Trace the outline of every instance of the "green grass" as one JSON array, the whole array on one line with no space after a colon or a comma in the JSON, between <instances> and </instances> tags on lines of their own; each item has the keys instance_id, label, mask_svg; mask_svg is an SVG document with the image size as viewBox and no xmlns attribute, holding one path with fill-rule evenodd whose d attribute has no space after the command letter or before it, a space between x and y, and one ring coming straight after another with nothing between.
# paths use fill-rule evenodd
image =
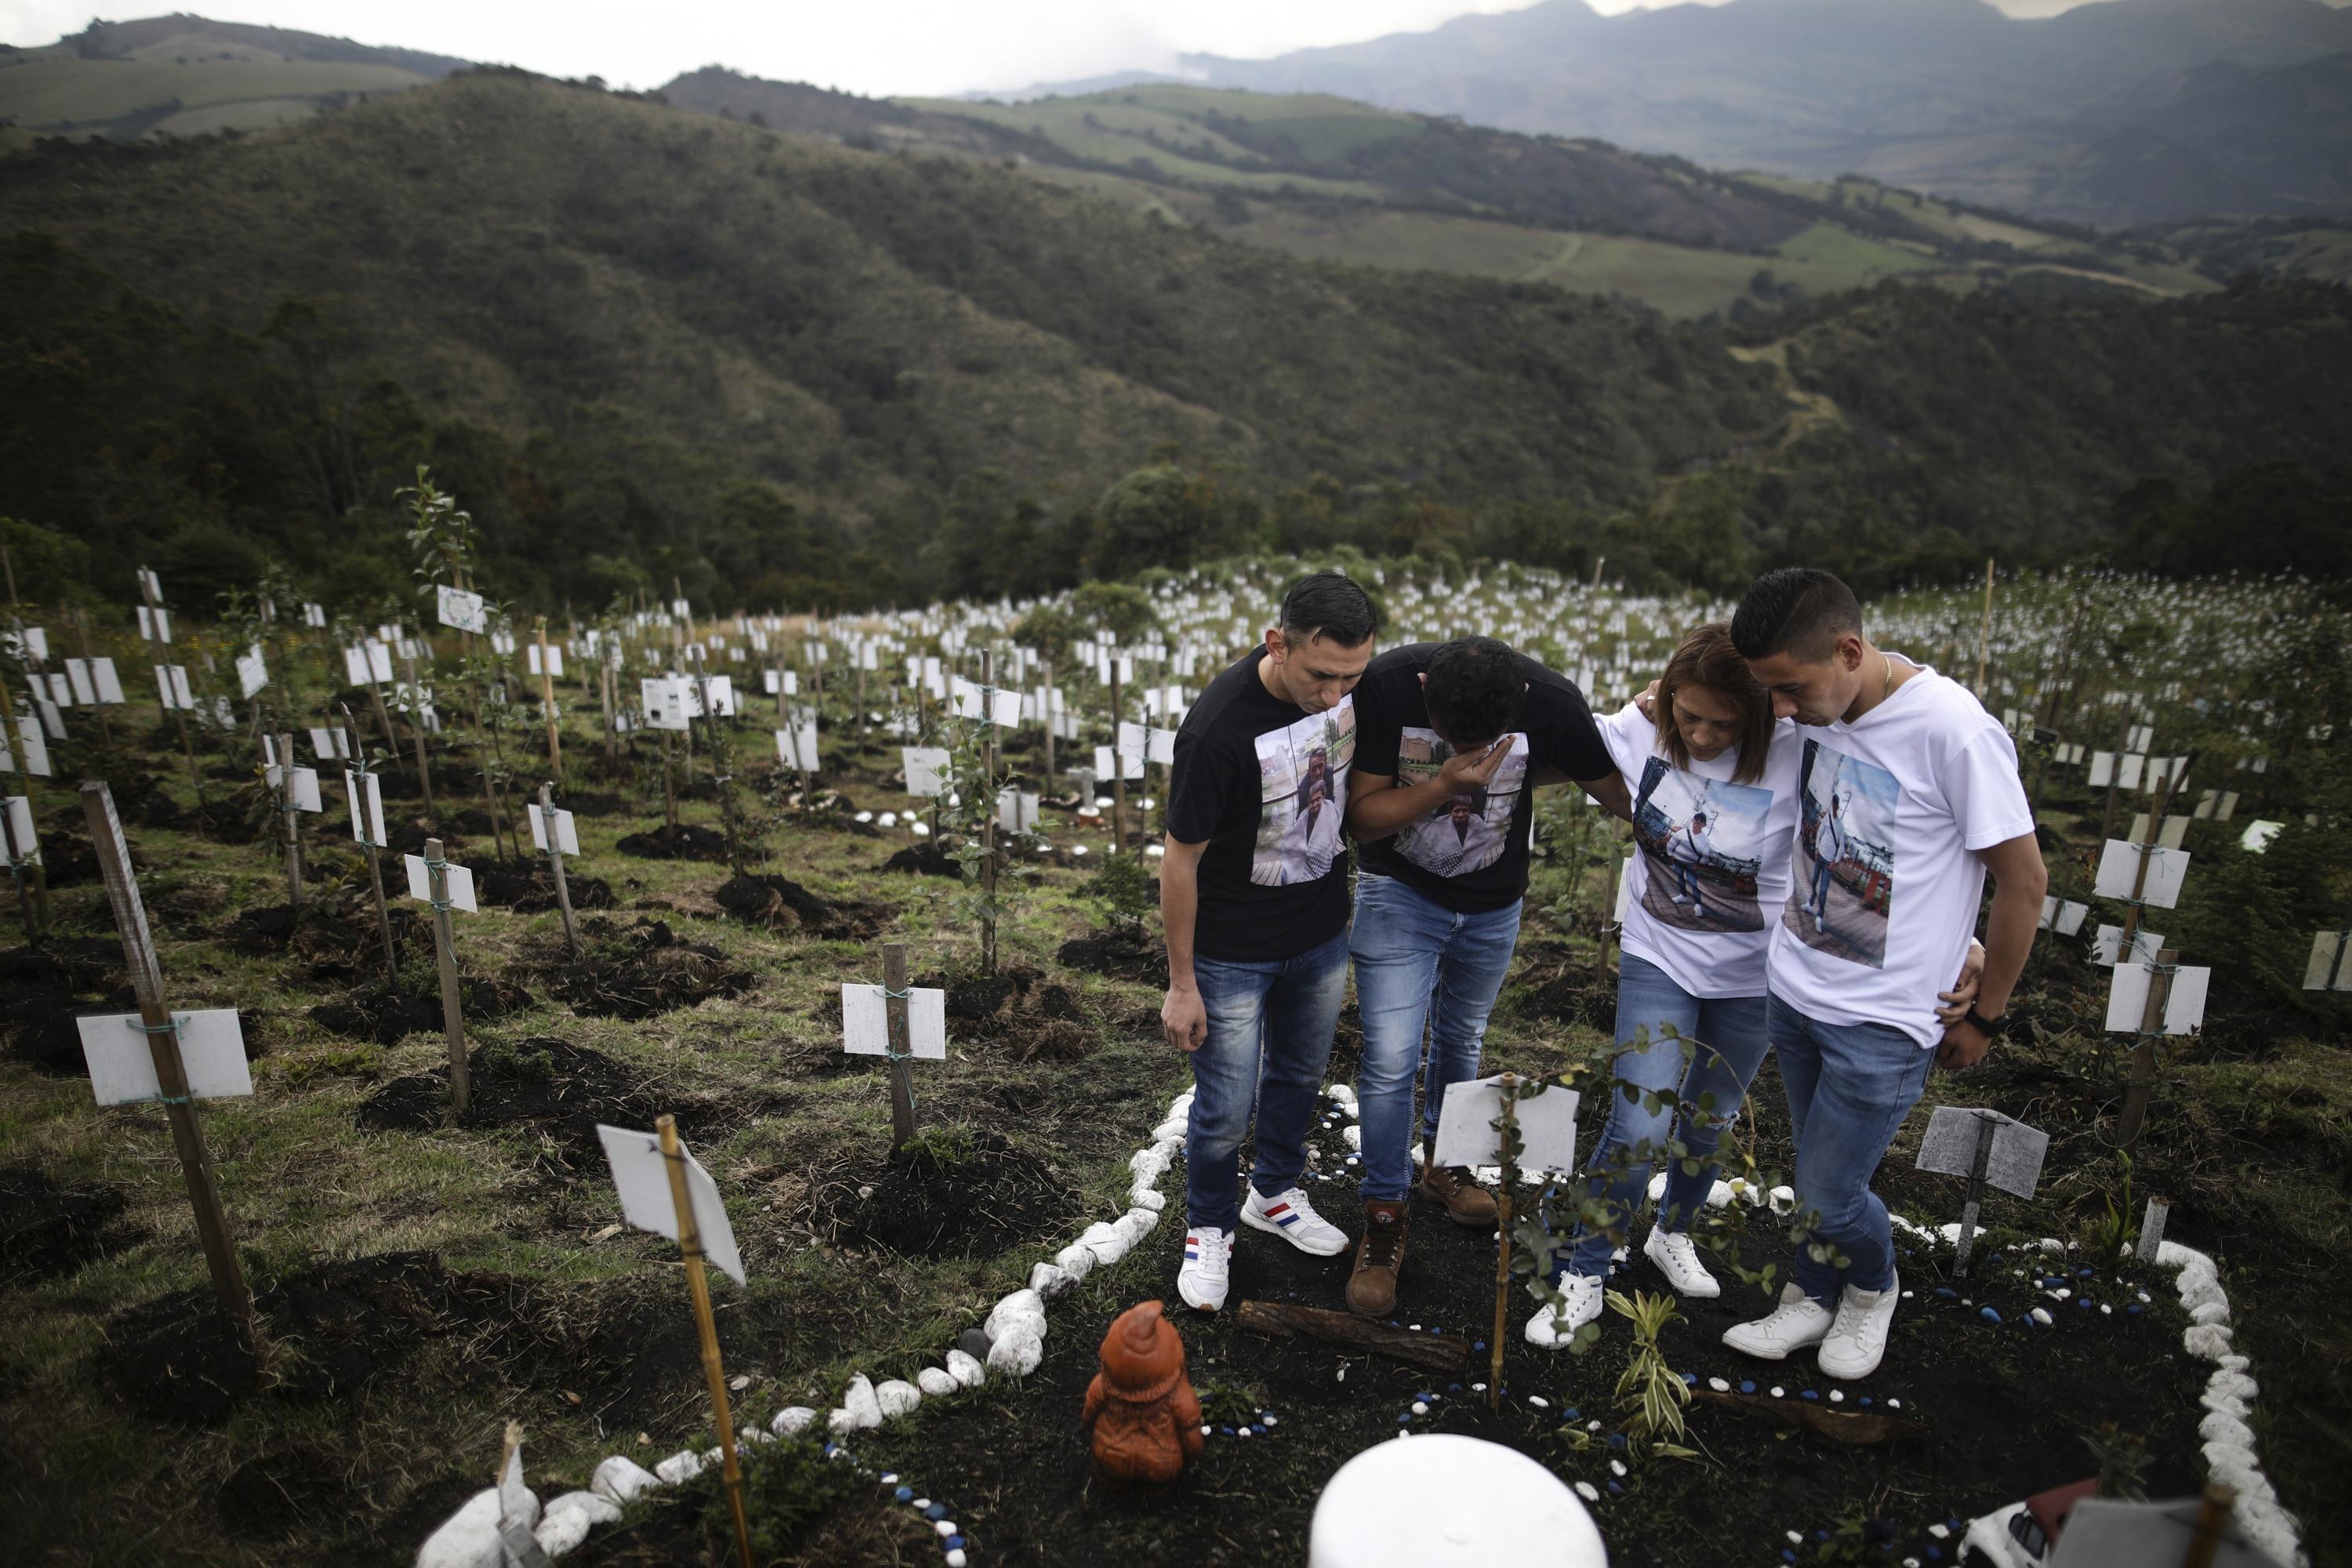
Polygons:
<instances>
[{"instance_id":1,"label":"green grass","mask_svg":"<svg viewBox=\"0 0 2352 1568\"><path fill-rule=\"evenodd\" d=\"M1303 194L1375 199L1378 189L1363 182L1328 180L1297 174L1246 171L1182 155L1170 147L1214 147L1227 156L1244 157L1252 155L1186 117L1119 103L1114 99L1047 100L1010 106L945 100L909 99L899 101L927 112L961 116L1045 136L1072 156L1119 168L1145 161L1162 177L1269 194L1286 189ZM1148 127L1157 131L1165 144L1155 146L1140 134Z\"/></svg>"},{"instance_id":2,"label":"green grass","mask_svg":"<svg viewBox=\"0 0 2352 1568\"><path fill-rule=\"evenodd\" d=\"M383 93L415 86L427 79L414 72L382 65L313 61L247 60L197 62L86 60L48 55L0 69L0 116L14 116L23 127L39 132L67 126L89 128L178 100L184 111L237 103L314 98L335 92Z\"/></svg>"}]
</instances>

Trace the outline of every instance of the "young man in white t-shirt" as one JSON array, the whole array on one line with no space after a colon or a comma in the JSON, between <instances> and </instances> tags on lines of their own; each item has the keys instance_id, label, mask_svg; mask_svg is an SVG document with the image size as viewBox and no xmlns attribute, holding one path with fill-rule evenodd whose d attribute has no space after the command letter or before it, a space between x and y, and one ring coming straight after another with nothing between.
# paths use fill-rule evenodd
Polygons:
<instances>
[{"instance_id":1,"label":"young man in white t-shirt","mask_svg":"<svg viewBox=\"0 0 2352 1568\"><path fill-rule=\"evenodd\" d=\"M1733 622L1733 641L1780 716L1811 727L1799 767L1799 823L1792 891L1773 922L1767 963L1769 1034L1791 1114L1798 1211L1814 1216L1778 1310L1725 1333L1727 1346L1770 1360L1818 1343L1821 1370L1833 1378L1864 1377L1880 1364L1899 1290L1888 1214L1868 1184L1895 1134L1921 1095L1931 1063L1950 1069L1976 1066L1999 1033L2037 925L2047 880L2010 736L1963 686L1869 642L1854 595L1830 574L1797 567L1769 573L1752 584ZM1941 1025L1932 1002L1943 977L1957 973L1973 933L1987 871L1995 879L1979 1000L1959 1023Z\"/></svg>"}]
</instances>

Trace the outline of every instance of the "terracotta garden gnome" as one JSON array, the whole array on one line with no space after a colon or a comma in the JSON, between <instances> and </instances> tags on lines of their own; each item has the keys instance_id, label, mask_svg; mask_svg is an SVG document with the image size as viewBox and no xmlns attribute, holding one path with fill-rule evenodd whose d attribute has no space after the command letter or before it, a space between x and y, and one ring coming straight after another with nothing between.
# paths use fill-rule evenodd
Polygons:
<instances>
[{"instance_id":1,"label":"terracotta garden gnome","mask_svg":"<svg viewBox=\"0 0 2352 1568\"><path fill-rule=\"evenodd\" d=\"M1128 1310L1111 1323L1100 1349L1100 1369L1085 1394L1084 1420L1091 1428L1095 1472L1107 1480L1152 1484L1170 1482L1203 1449L1199 1400L1185 1375L1185 1352L1179 1334L1164 1318L1162 1302L1151 1300Z\"/></svg>"}]
</instances>

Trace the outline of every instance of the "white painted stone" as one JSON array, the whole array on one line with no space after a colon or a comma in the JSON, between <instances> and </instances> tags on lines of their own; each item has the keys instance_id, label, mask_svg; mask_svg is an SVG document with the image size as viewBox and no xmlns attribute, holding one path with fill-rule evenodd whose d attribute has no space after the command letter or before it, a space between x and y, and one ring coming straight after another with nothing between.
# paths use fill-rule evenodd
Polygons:
<instances>
[{"instance_id":1,"label":"white painted stone","mask_svg":"<svg viewBox=\"0 0 2352 1568\"><path fill-rule=\"evenodd\" d=\"M1773 1214L1785 1215L1794 1211L1795 1194L1792 1187L1784 1184L1773 1187L1770 1191L1769 1200Z\"/></svg>"},{"instance_id":2,"label":"white painted stone","mask_svg":"<svg viewBox=\"0 0 2352 1568\"><path fill-rule=\"evenodd\" d=\"M704 1467L703 1456L692 1450L682 1450L656 1464L655 1474L667 1485L677 1485L698 1475Z\"/></svg>"},{"instance_id":3,"label":"white painted stone","mask_svg":"<svg viewBox=\"0 0 2352 1568\"><path fill-rule=\"evenodd\" d=\"M2184 1332L2184 1345L2189 1353L2207 1359L2215 1359L2231 1350L2231 1331L2226 1325L2200 1323L2192 1326Z\"/></svg>"},{"instance_id":4,"label":"white painted stone","mask_svg":"<svg viewBox=\"0 0 2352 1568\"><path fill-rule=\"evenodd\" d=\"M2228 1324L2230 1315L2227 1305L2209 1302L2191 1309L2189 1313L2192 1322L2199 1324Z\"/></svg>"},{"instance_id":5,"label":"white painted stone","mask_svg":"<svg viewBox=\"0 0 2352 1568\"><path fill-rule=\"evenodd\" d=\"M1139 1182L1135 1186L1131 1187L1129 1194L1131 1205L1157 1212L1163 1210L1168 1201L1165 1194L1151 1186Z\"/></svg>"},{"instance_id":6,"label":"white painted stone","mask_svg":"<svg viewBox=\"0 0 2352 1568\"><path fill-rule=\"evenodd\" d=\"M1169 1145L1156 1144L1138 1151L1129 1160L1129 1169L1136 1176L1155 1184L1166 1173L1173 1157Z\"/></svg>"},{"instance_id":7,"label":"white painted stone","mask_svg":"<svg viewBox=\"0 0 2352 1568\"><path fill-rule=\"evenodd\" d=\"M1591 1481L1580 1479L1575 1484L1575 1490L1589 1503L1598 1503L1601 1499L1601 1492Z\"/></svg>"},{"instance_id":8,"label":"white painted stone","mask_svg":"<svg viewBox=\"0 0 2352 1568\"><path fill-rule=\"evenodd\" d=\"M945 1358L945 1365L949 1375L963 1387L971 1388L978 1387L985 1384L987 1373L982 1363L960 1348L950 1348Z\"/></svg>"},{"instance_id":9,"label":"white painted stone","mask_svg":"<svg viewBox=\"0 0 2352 1568\"><path fill-rule=\"evenodd\" d=\"M781 1410L771 1422L771 1430L780 1437L793 1436L806 1429L816 1418L818 1412L810 1407L794 1405Z\"/></svg>"},{"instance_id":10,"label":"white painted stone","mask_svg":"<svg viewBox=\"0 0 2352 1568\"><path fill-rule=\"evenodd\" d=\"M1341 1130L1342 1141L1350 1151L1360 1151L1362 1144L1362 1130L1360 1124L1351 1123Z\"/></svg>"},{"instance_id":11,"label":"white painted stone","mask_svg":"<svg viewBox=\"0 0 2352 1568\"><path fill-rule=\"evenodd\" d=\"M2252 1452L2255 1441L2253 1432L2244 1420L2233 1415L2214 1412L2204 1416L2198 1427L2200 1437L2208 1442L2236 1446Z\"/></svg>"},{"instance_id":12,"label":"white painted stone","mask_svg":"<svg viewBox=\"0 0 2352 1568\"><path fill-rule=\"evenodd\" d=\"M880 1425L883 1415L874 1385L865 1374L857 1374L852 1378L843 1395L842 1408L851 1415L854 1426L862 1429L869 1429Z\"/></svg>"},{"instance_id":13,"label":"white painted stone","mask_svg":"<svg viewBox=\"0 0 2352 1568\"><path fill-rule=\"evenodd\" d=\"M1045 1332L1045 1310L1043 1300L1036 1291L1024 1289L1007 1295L992 1310L984 1325L984 1330L993 1342L1016 1324L1027 1327L1041 1340Z\"/></svg>"},{"instance_id":14,"label":"white painted stone","mask_svg":"<svg viewBox=\"0 0 2352 1568\"><path fill-rule=\"evenodd\" d=\"M949 1395L960 1391L962 1385L951 1373L939 1367L925 1367L919 1371L915 1381L921 1393L927 1397L936 1398Z\"/></svg>"},{"instance_id":15,"label":"white painted stone","mask_svg":"<svg viewBox=\"0 0 2352 1568\"><path fill-rule=\"evenodd\" d=\"M1028 1279L1028 1289L1037 1293L1043 1300L1055 1300L1073 1287L1077 1282L1068 1272L1054 1262L1041 1261L1034 1265Z\"/></svg>"},{"instance_id":16,"label":"white painted stone","mask_svg":"<svg viewBox=\"0 0 2352 1568\"><path fill-rule=\"evenodd\" d=\"M992 1344L987 1362L988 1368L1020 1377L1034 1372L1042 1361L1043 1337L1024 1325L1011 1325Z\"/></svg>"},{"instance_id":17,"label":"white painted stone","mask_svg":"<svg viewBox=\"0 0 2352 1568\"><path fill-rule=\"evenodd\" d=\"M547 1504L534 1533L542 1550L551 1557L562 1556L581 1544L596 1525L618 1521L623 1511L608 1500L591 1491L573 1491L561 1495Z\"/></svg>"},{"instance_id":18,"label":"white painted stone","mask_svg":"<svg viewBox=\"0 0 2352 1568\"><path fill-rule=\"evenodd\" d=\"M1075 1243L1057 1251L1053 1264L1068 1276L1073 1282L1082 1279L1094 1268L1096 1259L1091 1250L1085 1244Z\"/></svg>"},{"instance_id":19,"label":"white painted stone","mask_svg":"<svg viewBox=\"0 0 2352 1568\"><path fill-rule=\"evenodd\" d=\"M874 1393L883 1420L893 1420L911 1413L921 1404L922 1393L914 1384L899 1379L890 1379L876 1386Z\"/></svg>"},{"instance_id":20,"label":"white painted stone","mask_svg":"<svg viewBox=\"0 0 2352 1568\"><path fill-rule=\"evenodd\" d=\"M615 1455L607 1458L599 1464L592 1478L591 1489L616 1503L625 1505L648 1489L660 1486L659 1478L625 1457Z\"/></svg>"},{"instance_id":21,"label":"white painted stone","mask_svg":"<svg viewBox=\"0 0 2352 1568\"><path fill-rule=\"evenodd\" d=\"M1098 1267L1108 1268L1121 1260L1132 1249L1133 1239L1129 1232L1111 1226L1108 1234L1087 1244L1087 1248L1094 1256Z\"/></svg>"},{"instance_id":22,"label":"white painted stone","mask_svg":"<svg viewBox=\"0 0 2352 1568\"><path fill-rule=\"evenodd\" d=\"M474 1495L425 1541L416 1556L416 1568L502 1568L503 1551L497 1531L500 1510L498 1489L487 1489Z\"/></svg>"},{"instance_id":23,"label":"white painted stone","mask_svg":"<svg viewBox=\"0 0 2352 1568\"><path fill-rule=\"evenodd\" d=\"M1138 1242L1156 1227L1161 1216L1160 1209L1148 1205L1139 1205L1129 1209L1117 1224L1118 1228L1128 1232L1131 1242Z\"/></svg>"},{"instance_id":24,"label":"white painted stone","mask_svg":"<svg viewBox=\"0 0 2352 1568\"><path fill-rule=\"evenodd\" d=\"M1116 1232L1116 1226L1109 1222L1096 1222L1091 1224L1082 1232L1075 1245L1090 1248L1097 1244L1108 1240Z\"/></svg>"},{"instance_id":25,"label":"white painted stone","mask_svg":"<svg viewBox=\"0 0 2352 1568\"><path fill-rule=\"evenodd\" d=\"M1188 1121L1171 1118L1156 1128L1152 1134L1153 1142L1171 1139L1181 1139L1186 1135L1188 1129Z\"/></svg>"},{"instance_id":26,"label":"white painted stone","mask_svg":"<svg viewBox=\"0 0 2352 1568\"><path fill-rule=\"evenodd\" d=\"M1328 1086L1325 1091L1326 1096L1334 1102L1344 1107L1358 1104L1357 1091L1348 1084L1339 1083Z\"/></svg>"},{"instance_id":27,"label":"white painted stone","mask_svg":"<svg viewBox=\"0 0 2352 1568\"><path fill-rule=\"evenodd\" d=\"M836 1438L845 1438L859 1429L855 1417L852 1413L845 1408L836 1407L826 1414L828 1434Z\"/></svg>"}]
</instances>

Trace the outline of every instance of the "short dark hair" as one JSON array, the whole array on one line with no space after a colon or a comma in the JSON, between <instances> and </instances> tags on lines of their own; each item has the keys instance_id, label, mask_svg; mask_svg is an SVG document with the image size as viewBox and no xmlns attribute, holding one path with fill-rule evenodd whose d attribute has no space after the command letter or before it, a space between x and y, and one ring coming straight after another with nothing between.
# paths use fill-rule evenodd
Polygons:
<instances>
[{"instance_id":1,"label":"short dark hair","mask_svg":"<svg viewBox=\"0 0 2352 1568\"><path fill-rule=\"evenodd\" d=\"M1361 646L1372 637L1378 626L1378 610L1367 592L1357 583L1338 571L1326 570L1310 575L1291 585L1282 599L1279 624L1286 637L1304 643L1321 637L1349 648Z\"/></svg>"},{"instance_id":2,"label":"short dark hair","mask_svg":"<svg viewBox=\"0 0 2352 1568\"><path fill-rule=\"evenodd\" d=\"M1523 706L1527 679L1519 657L1507 643L1488 637L1466 637L1442 645L1433 651L1427 665L1424 699L1432 722L1455 748L1486 745L1515 726Z\"/></svg>"},{"instance_id":3,"label":"short dark hair","mask_svg":"<svg viewBox=\"0 0 2352 1568\"><path fill-rule=\"evenodd\" d=\"M1801 662L1817 664L1828 660L1840 636L1863 631L1860 605L1850 588L1832 574L1813 568L1790 567L1769 572L1752 583L1731 623L1732 642L1742 658L1759 659L1785 651Z\"/></svg>"}]
</instances>

